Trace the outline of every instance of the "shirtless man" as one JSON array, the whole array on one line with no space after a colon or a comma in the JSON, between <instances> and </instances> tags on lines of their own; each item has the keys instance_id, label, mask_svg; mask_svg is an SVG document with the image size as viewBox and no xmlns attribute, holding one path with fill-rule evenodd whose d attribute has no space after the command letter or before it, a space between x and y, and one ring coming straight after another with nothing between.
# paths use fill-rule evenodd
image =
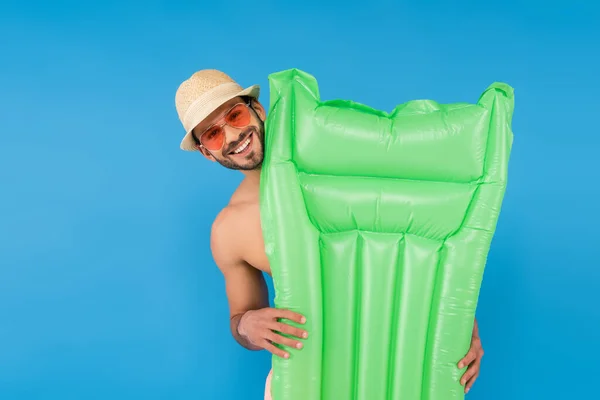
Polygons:
<instances>
[{"instance_id":1,"label":"shirtless man","mask_svg":"<svg viewBox=\"0 0 600 400\"><path fill-rule=\"evenodd\" d=\"M302 348L302 341L308 337L308 332L277 321L283 318L303 324L306 317L289 310L270 308L267 287L262 273L271 273L263 242L259 210L259 191L260 171L263 159L265 108L259 103L259 87L255 85L244 89L223 72L212 70L203 70L197 72L181 84L176 94L177 112L186 132L180 146L183 150L200 152L208 160L217 162L227 168L241 171L245 177L233 194L229 202L217 216L212 226L210 244L214 260L224 277L230 313L230 326L232 334L238 343L250 350L266 350L280 357L288 357L287 352L273 345L274 343L289 347ZM468 367L461 381L467 393L477 378L483 353L476 320L470 350L459 363L459 368ZM265 390L265 400L271 399L269 372ZM274 331L290 334L291 339L278 335Z\"/></svg>"}]
</instances>

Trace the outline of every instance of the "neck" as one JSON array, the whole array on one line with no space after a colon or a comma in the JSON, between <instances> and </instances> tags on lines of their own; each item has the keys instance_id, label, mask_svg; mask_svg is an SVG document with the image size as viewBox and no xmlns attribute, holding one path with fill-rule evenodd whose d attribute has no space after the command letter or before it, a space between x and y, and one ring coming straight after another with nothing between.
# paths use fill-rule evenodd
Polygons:
<instances>
[{"instance_id":1,"label":"neck","mask_svg":"<svg viewBox=\"0 0 600 400\"><path fill-rule=\"evenodd\" d=\"M258 183L260 180L261 170L262 169L259 168L251 170L243 171L241 172L245 175L245 180L254 182Z\"/></svg>"}]
</instances>

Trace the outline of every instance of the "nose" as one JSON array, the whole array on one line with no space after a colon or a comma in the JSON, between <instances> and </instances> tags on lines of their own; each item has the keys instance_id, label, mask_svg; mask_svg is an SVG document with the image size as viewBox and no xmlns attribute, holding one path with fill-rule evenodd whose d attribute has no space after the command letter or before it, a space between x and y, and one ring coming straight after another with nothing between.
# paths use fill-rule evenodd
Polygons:
<instances>
[{"instance_id":1,"label":"nose","mask_svg":"<svg viewBox=\"0 0 600 400\"><path fill-rule=\"evenodd\" d=\"M243 130L242 128L237 128L226 125L224 128L225 134L226 143L229 144L238 140Z\"/></svg>"}]
</instances>

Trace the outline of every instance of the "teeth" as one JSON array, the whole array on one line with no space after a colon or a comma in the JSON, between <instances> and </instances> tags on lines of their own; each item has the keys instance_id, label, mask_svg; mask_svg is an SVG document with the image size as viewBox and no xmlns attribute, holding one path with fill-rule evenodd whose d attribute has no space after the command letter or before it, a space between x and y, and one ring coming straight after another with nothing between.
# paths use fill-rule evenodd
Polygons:
<instances>
[{"instance_id":1,"label":"teeth","mask_svg":"<svg viewBox=\"0 0 600 400\"><path fill-rule=\"evenodd\" d=\"M250 142L250 138L249 138L243 142L234 152L236 154L237 154L245 150L249 144Z\"/></svg>"}]
</instances>

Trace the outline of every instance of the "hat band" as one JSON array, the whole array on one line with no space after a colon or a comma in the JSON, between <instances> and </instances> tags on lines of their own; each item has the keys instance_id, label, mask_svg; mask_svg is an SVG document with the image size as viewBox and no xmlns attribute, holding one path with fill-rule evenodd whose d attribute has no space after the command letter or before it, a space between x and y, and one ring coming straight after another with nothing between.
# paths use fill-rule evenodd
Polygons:
<instances>
[{"instance_id":1,"label":"hat band","mask_svg":"<svg viewBox=\"0 0 600 400\"><path fill-rule=\"evenodd\" d=\"M243 89L237 83L225 83L211 89L198 98L190 105L185 114L182 122L187 132L189 132L205 118L223 103L236 96ZM220 101L220 104L215 104L215 101Z\"/></svg>"}]
</instances>

